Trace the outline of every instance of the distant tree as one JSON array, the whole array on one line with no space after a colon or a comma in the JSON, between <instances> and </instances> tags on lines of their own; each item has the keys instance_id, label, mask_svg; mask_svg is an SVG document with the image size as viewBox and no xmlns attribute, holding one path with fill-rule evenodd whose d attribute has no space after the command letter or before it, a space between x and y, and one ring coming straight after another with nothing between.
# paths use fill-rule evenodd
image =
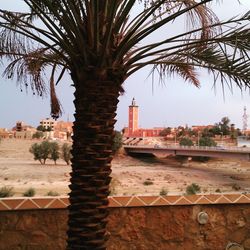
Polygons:
<instances>
[{"instance_id":1,"label":"distant tree","mask_svg":"<svg viewBox=\"0 0 250 250\"><path fill-rule=\"evenodd\" d=\"M179 144L182 146L193 146L194 145L191 139L187 137L183 137L182 139L181 137Z\"/></svg>"},{"instance_id":2,"label":"distant tree","mask_svg":"<svg viewBox=\"0 0 250 250\"><path fill-rule=\"evenodd\" d=\"M68 166L70 164L70 160L72 156L71 153L72 146L67 143L64 143L62 146L61 151L61 155L62 159L67 163Z\"/></svg>"},{"instance_id":3,"label":"distant tree","mask_svg":"<svg viewBox=\"0 0 250 250\"><path fill-rule=\"evenodd\" d=\"M50 159L52 159L56 165L56 161L59 159L60 155L59 150L59 146L57 142L50 142Z\"/></svg>"},{"instance_id":4,"label":"distant tree","mask_svg":"<svg viewBox=\"0 0 250 250\"><path fill-rule=\"evenodd\" d=\"M44 136L42 131L38 131L34 133L32 137L34 139L39 139L44 137L42 136Z\"/></svg>"},{"instance_id":5,"label":"distant tree","mask_svg":"<svg viewBox=\"0 0 250 250\"><path fill-rule=\"evenodd\" d=\"M46 130L46 128L44 126L40 125L37 127L38 132L39 131L45 132Z\"/></svg>"},{"instance_id":6,"label":"distant tree","mask_svg":"<svg viewBox=\"0 0 250 250\"><path fill-rule=\"evenodd\" d=\"M208 128L204 128L202 131L201 136L204 137L214 137L214 134L211 129Z\"/></svg>"},{"instance_id":7,"label":"distant tree","mask_svg":"<svg viewBox=\"0 0 250 250\"><path fill-rule=\"evenodd\" d=\"M221 132L223 135L229 135L230 133L230 128L229 123L230 125L230 119L227 117L223 117L221 120L220 124L219 122L220 126Z\"/></svg>"},{"instance_id":8,"label":"distant tree","mask_svg":"<svg viewBox=\"0 0 250 250\"><path fill-rule=\"evenodd\" d=\"M199 140L199 146L205 146L212 147L217 145L215 141L210 137L201 137Z\"/></svg>"},{"instance_id":9,"label":"distant tree","mask_svg":"<svg viewBox=\"0 0 250 250\"><path fill-rule=\"evenodd\" d=\"M166 136L171 134L171 128L169 127L165 128L158 134L161 136Z\"/></svg>"},{"instance_id":10,"label":"distant tree","mask_svg":"<svg viewBox=\"0 0 250 250\"><path fill-rule=\"evenodd\" d=\"M122 146L122 133L118 131L115 131L115 135L113 140L112 149L113 153L116 153Z\"/></svg>"},{"instance_id":11,"label":"distant tree","mask_svg":"<svg viewBox=\"0 0 250 250\"><path fill-rule=\"evenodd\" d=\"M37 143L33 144L30 149L30 151L34 156L34 160L38 160L43 166L48 158L49 158L50 154L50 142L46 141L43 141L43 142L39 144Z\"/></svg>"}]
</instances>

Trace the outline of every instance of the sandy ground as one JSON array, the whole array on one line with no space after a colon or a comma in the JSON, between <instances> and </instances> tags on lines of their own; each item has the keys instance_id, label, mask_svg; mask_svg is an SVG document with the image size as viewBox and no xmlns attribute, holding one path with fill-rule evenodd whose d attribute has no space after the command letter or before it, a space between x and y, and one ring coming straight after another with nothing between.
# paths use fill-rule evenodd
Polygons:
<instances>
[{"instance_id":1,"label":"sandy ground","mask_svg":"<svg viewBox=\"0 0 250 250\"><path fill-rule=\"evenodd\" d=\"M199 185L202 193L210 193L221 192L225 193L246 192L250 192L250 162L224 159L212 159L205 163L201 162L189 161L182 162L172 158L161 159L153 158L134 158L120 154L112 161L112 176L111 195L158 195L163 189L170 194L184 194L188 185L195 183ZM13 187L16 196L22 196L25 191L31 187L36 190L36 195L46 196L49 191L53 191L65 196L69 192L68 188L70 167L64 161L59 160L56 166L51 159L47 161L46 165L42 165L37 161L33 161L33 156L29 151L30 146L37 141L25 140L6 139L1 141L0 146L0 188L4 186Z\"/></svg>"}]
</instances>

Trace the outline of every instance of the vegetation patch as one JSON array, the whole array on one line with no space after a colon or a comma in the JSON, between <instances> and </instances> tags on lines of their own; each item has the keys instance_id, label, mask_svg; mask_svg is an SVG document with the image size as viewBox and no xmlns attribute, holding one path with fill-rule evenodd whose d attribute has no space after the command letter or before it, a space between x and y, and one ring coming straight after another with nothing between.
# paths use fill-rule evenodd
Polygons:
<instances>
[{"instance_id":1,"label":"vegetation patch","mask_svg":"<svg viewBox=\"0 0 250 250\"><path fill-rule=\"evenodd\" d=\"M14 187L9 187L5 186L1 188L0 189L0 198L11 197L14 195L13 188Z\"/></svg>"},{"instance_id":2,"label":"vegetation patch","mask_svg":"<svg viewBox=\"0 0 250 250\"><path fill-rule=\"evenodd\" d=\"M198 184L194 183L192 183L192 184L186 187L186 194L189 195L195 195L196 193L200 193L201 189L201 188Z\"/></svg>"},{"instance_id":3,"label":"vegetation patch","mask_svg":"<svg viewBox=\"0 0 250 250\"><path fill-rule=\"evenodd\" d=\"M34 188L30 188L26 190L23 194L24 197L31 197L35 196L36 192Z\"/></svg>"},{"instance_id":4,"label":"vegetation patch","mask_svg":"<svg viewBox=\"0 0 250 250\"><path fill-rule=\"evenodd\" d=\"M168 190L167 189L163 187L160 192L159 195L162 196L166 196L168 194Z\"/></svg>"},{"instance_id":5,"label":"vegetation patch","mask_svg":"<svg viewBox=\"0 0 250 250\"><path fill-rule=\"evenodd\" d=\"M54 191L49 191L47 194L47 196L59 196L60 194L58 192Z\"/></svg>"}]
</instances>

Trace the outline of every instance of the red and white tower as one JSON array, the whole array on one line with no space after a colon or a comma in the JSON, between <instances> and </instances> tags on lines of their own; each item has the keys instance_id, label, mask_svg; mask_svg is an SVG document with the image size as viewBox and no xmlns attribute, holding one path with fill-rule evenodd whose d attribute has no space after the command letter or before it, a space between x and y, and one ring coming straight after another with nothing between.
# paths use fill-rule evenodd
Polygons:
<instances>
[{"instance_id":1,"label":"red and white tower","mask_svg":"<svg viewBox=\"0 0 250 250\"><path fill-rule=\"evenodd\" d=\"M138 106L136 105L135 98L133 98L132 101L131 105L129 107L129 127L128 136L133 136L135 135L135 131L139 130L138 129Z\"/></svg>"}]
</instances>

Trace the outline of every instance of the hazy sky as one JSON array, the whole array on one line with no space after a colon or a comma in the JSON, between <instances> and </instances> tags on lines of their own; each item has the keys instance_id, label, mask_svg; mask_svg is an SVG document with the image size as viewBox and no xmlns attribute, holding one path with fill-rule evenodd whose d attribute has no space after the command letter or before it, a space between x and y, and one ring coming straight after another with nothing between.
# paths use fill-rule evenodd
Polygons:
<instances>
[{"instance_id":1,"label":"hazy sky","mask_svg":"<svg viewBox=\"0 0 250 250\"><path fill-rule=\"evenodd\" d=\"M166 80L166 85L164 86L154 83L153 88L151 78L147 77L151 68L145 68L128 79L124 82L125 94L120 99L117 112L117 121L116 128L120 129L128 124L128 108L134 96L139 107L139 126L147 128L154 127L186 125L198 125L213 124L221 120L222 117L227 116L231 119L231 123L235 123L237 127L242 128L242 118L244 105L250 115L250 97L249 92L241 92L235 87L232 94L229 90L224 91L225 97L219 83L216 86L216 92L213 88L213 83L212 78L205 74L200 74L201 84L201 88L197 88L177 77ZM0 75L0 127L10 128L14 126L16 121L21 120L33 126L38 126L40 120L50 116L50 102L49 98L42 99L32 95L30 91L28 93L20 91L15 82L4 79ZM73 120L74 107L72 102L73 100L73 87L70 87L71 82L70 77L66 77L57 88L58 95L63 106L64 113L62 119L68 119ZM250 0L242 0L240 6L236 0L225 0L223 4L216 5L214 11L223 19L242 13L250 10ZM19 10L23 8L22 0L0 0L0 8ZM248 124L250 127L250 117Z\"/></svg>"}]
</instances>

